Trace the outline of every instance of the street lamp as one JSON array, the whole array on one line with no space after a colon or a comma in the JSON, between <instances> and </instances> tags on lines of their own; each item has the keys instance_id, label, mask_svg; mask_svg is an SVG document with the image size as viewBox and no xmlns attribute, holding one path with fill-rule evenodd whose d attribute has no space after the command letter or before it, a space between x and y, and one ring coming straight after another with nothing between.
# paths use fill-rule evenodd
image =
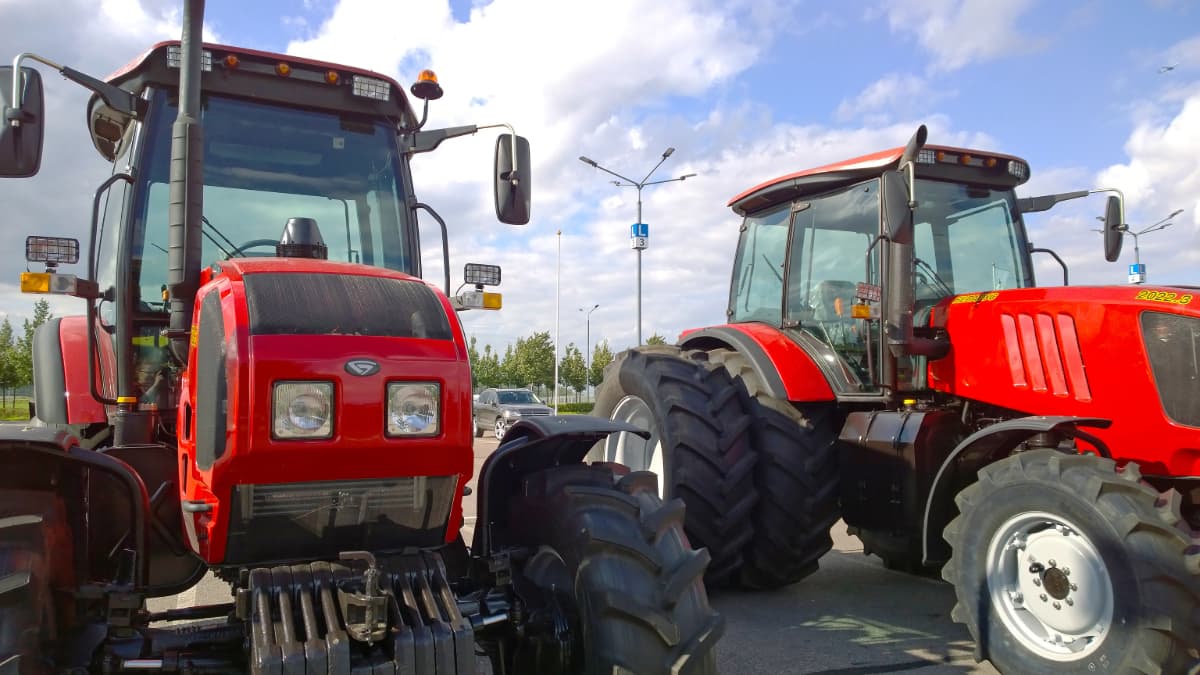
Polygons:
<instances>
[{"instance_id":1,"label":"street lamp","mask_svg":"<svg viewBox=\"0 0 1200 675\"><path fill-rule=\"evenodd\" d=\"M585 349L585 391L590 395L590 314L600 306L597 302L591 309L586 311L586 326ZM579 308L579 312L585 312L584 308Z\"/></svg>"},{"instance_id":2,"label":"street lamp","mask_svg":"<svg viewBox=\"0 0 1200 675\"><path fill-rule=\"evenodd\" d=\"M610 174L622 180L611 182L618 187L634 187L638 190L637 213L637 224L642 224L642 204L641 193L644 187L665 183L685 180L696 175L695 173L687 174L674 178L655 181L647 181L650 177L674 151L674 147L669 147L663 152L659 161L646 175L640 182L626 177L599 165L596 161L584 156L580 156L579 160L586 164ZM637 255L637 345L642 344L641 295L642 262L641 258L642 251L645 247L645 242L634 242Z\"/></svg>"},{"instance_id":3,"label":"street lamp","mask_svg":"<svg viewBox=\"0 0 1200 675\"><path fill-rule=\"evenodd\" d=\"M1124 224L1120 228L1124 234L1127 234L1133 237L1135 242L1135 267L1138 271L1138 275L1143 275L1140 281L1132 282L1135 283L1144 283L1145 279L1142 270L1140 259L1139 236L1155 231L1163 230L1172 225L1172 219L1177 216L1183 213L1184 209L1177 209L1166 217L1147 227L1135 232L1129 228L1129 224ZM1134 275L1131 270L1131 283Z\"/></svg>"},{"instance_id":4,"label":"street lamp","mask_svg":"<svg viewBox=\"0 0 1200 675\"><path fill-rule=\"evenodd\" d=\"M559 393L559 359L560 313L561 269L561 228L556 232L557 242L556 267L556 287L555 320L554 371L554 414L558 415Z\"/></svg>"}]
</instances>

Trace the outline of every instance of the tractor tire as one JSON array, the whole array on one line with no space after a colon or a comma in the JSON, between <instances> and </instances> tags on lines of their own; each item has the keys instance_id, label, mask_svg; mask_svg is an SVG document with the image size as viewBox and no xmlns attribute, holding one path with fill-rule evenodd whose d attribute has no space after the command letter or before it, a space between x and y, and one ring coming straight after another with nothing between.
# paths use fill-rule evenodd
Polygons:
<instances>
[{"instance_id":1,"label":"tractor tire","mask_svg":"<svg viewBox=\"0 0 1200 675\"><path fill-rule=\"evenodd\" d=\"M1024 673L1184 673L1200 656L1200 540L1180 518L1180 495L1173 490L1161 493L1142 481L1134 463L1118 469L1112 460L1086 455L1068 455L1051 449L1018 453L981 469L977 482L964 489L956 498L960 513L944 530L953 552L941 575L955 586L958 602L951 617L967 625L977 644L976 657L989 659L1001 672Z\"/></svg>"},{"instance_id":2,"label":"tractor tire","mask_svg":"<svg viewBox=\"0 0 1200 675\"><path fill-rule=\"evenodd\" d=\"M47 493L13 490L0 494L0 672L16 675L39 675L56 671L49 656L59 627L52 588L69 580L71 542L60 501ZM52 551L66 557L61 560L51 560Z\"/></svg>"},{"instance_id":3,"label":"tractor tire","mask_svg":"<svg viewBox=\"0 0 1200 675\"><path fill-rule=\"evenodd\" d=\"M569 623L577 632L569 662L551 668L543 661L521 660L531 653L518 647L514 672L565 672L590 674L634 673L649 675L684 672L700 675L716 672L714 647L724 629L723 618L710 608L702 577L710 556L703 550L692 551L683 530L684 506L680 499L664 503L658 498L656 477L648 472L635 472L616 478L612 467L575 465L545 470L526 478L522 495L530 514L537 514L537 549L518 574L513 583L530 582L547 593L554 593L571 610Z\"/></svg>"},{"instance_id":4,"label":"tractor tire","mask_svg":"<svg viewBox=\"0 0 1200 675\"><path fill-rule=\"evenodd\" d=\"M712 558L705 581L710 587L731 584L743 563L743 550L753 535L751 515L757 499L754 483L755 456L750 447L750 421L738 391L723 371L710 369L673 346L649 346L623 352L605 370L604 379L597 389L593 415L632 423L652 432L648 442L630 433L613 434L591 458L623 464L636 471L653 471L659 477L660 493L666 499L681 498L687 505L684 529L694 546L707 548Z\"/></svg>"},{"instance_id":5,"label":"tractor tire","mask_svg":"<svg viewBox=\"0 0 1200 675\"><path fill-rule=\"evenodd\" d=\"M758 458L755 474L758 501L753 512L754 537L744 551L745 561L738 577L742 587L761 589L776 588L797 582L817 570L819 558L832 548L831 529L839 517L838 498L838 458L836 450L836 433L830 420L831 409L813 405L801 411L788 402L771 396L744 356L727 348L697 353L693 356L725 371L748 396L752 446Z\"/></svg>"}]
</instances>

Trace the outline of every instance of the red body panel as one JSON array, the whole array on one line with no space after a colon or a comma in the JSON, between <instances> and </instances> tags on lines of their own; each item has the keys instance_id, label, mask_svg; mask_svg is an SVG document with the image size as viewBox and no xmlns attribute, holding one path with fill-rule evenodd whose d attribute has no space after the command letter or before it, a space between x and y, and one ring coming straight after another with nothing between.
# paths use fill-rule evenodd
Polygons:
<instances>
[{"instance_id":1,"label":"red body panel","mask_svg":"<svg viewBox=\"0 0 1200 675\"><path fill-rule=\"evenodd\" d=\"M196 295L196 316L206 294L219 292L226 334L229 413L226 452L206 471L195 464L195 422L180 438L181 468L186 472L180 498L212 504L212 511L191 516L197 537L191 542L197 553L212 565L224 560L232 488L239 484L261 484L415 476L457 476L458 488L450 513L446 542L455 540L462 523L462 491L473 472L470 370L462 329L445 295L437 293L450 322L452 341L349 335L248 335L249 318L242 276L253 272L342 273L389 277L424 283L406 275L372 267L298 259L264 259L221 262L221 272ZM271 433L273 382L293 379L334 381L333 438L321 440L274 440ZM388 438L385 434L386 384L396 381L432 381L441 384L441 429L433 438ZM196 342L193 338L188 369L183 380L179 428L186 428L185 405L190 405L196 374ZM380 363L380 372L366 377L349 376L343 367L349 359L368 357Z\"/></svg>"},{"instance_id":2,"label":"red body panel","mask_svg":"<svg viewBox=\"0 0 1200 675\"><path fill-rule=\"evenodd\" d=\"M725 329L735 330L745 335L760 346L784 384L789 401L799 402L833 401L835 396L825 376L813 362L811 356L777 328L761 323L740 323L720 326ZM681 333L680 342L684 340L699 328Z\"/></svg>"},{"instance_id":3,"label":"red body panel","mask_svg":"<svg viewBox=\"0 0 1200 675\"><path fill-rule=\"evenodd\" d=\"M960 296L943 302L933 312L932 323L949 331L952 347L947 357L928 364L929 386L938 391L1031 414L1099 417L1113 420L1111 428L1093 432L1108 444L1115 458L1138 461L1146 474L1200 477L1200 429L1175 423L1164 414L1141 335L1139 316L1146 310L1200 317L1200 295L1188 305L1135 299L1138 293L1160 291L1184 298L1178 289L1139 287L1063 287L1020 289Z\"/></svg>"},{"instance_id":4,"label":"red body panel","mask_svg":"<svg viewBox=\"0 0 1200 675\"><path fill-rule=\"evenodd\" d=\"M91 395L88 377L88 344L87 321L85 316L69 316L62 319L59 325L59 338L62 352L67 418L67 424L86 424L107 422L107 414L104 406ZM112 396L115 373L115 355L112 342L105 333L100 333L104 337L98 341L99 356L97 386L102 394Z\"/></svg>"}]
</instances>

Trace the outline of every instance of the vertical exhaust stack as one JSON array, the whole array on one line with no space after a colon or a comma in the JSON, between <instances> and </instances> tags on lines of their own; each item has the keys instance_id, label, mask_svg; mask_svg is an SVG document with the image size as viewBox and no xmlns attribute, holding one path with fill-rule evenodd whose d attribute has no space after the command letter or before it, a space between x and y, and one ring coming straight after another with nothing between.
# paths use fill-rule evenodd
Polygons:
<instances>
[{"instance_id":1,"label":"vertical exhaust stack","mask_svg":"<svg viewBox=\"0 0 1200 675\"><path fill-rule=\"evenodd\" d=\"M186 362L194 299L197 291L200 262L203 195L203 135L200 120L200 85L204 0L185 0L181 44L181 59L178 115L173 126L169 182L169 225L168 284L170 295L170 322L168 334L172 350L181 362Z\"/></svg>"}]
</instances>

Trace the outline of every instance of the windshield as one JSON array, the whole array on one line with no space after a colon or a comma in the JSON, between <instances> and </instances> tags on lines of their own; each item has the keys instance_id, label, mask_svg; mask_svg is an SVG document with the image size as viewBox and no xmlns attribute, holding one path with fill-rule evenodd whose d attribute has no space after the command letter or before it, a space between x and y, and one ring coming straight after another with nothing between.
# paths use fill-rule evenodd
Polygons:
<instances>
[{"instance_id":1,"label":"windshield","mask_svg":"<svg viewBox=\"0 0 1200 675\"><path fill-rule=\"evenodd\" d=\"M365 264L418 274L415 237L406 226L395 130L384 122L207 95L202 102L204 145L204 220L201 262L204 267L228 258L271 256L289 218L305 217L316 220L330 260ZM171 128L177 113L174 95L160 90L153 94L131 218L134 286L138 289L140 311L165 312L164 292L167 281L169 163ZM113 283L115 260L103 260L100 276L102 284Z\"/></svg>"},{"instance_id":2,"label":"windshield","mask_svg":"<svg viewBox=\"0 0 1200 675\"><path fill-rule=\"evenodd\" d=\"M540 400L530 391L516 390L518 391L502 391L498 392L499 403L504 404L541 404Z\"/></svg>"},{"instance_id":3,"label":"windshield","mask_svg":"<svg viewBox=\"0 0 1200 675\"><path fill-rule=\"evenodd\" d=\"M914 211L914 290L917 301L935 301L951 295L1033 286L1032 275L1025 262L1023 230L1017 225L1014 196L1011 190L919 179L916 183L918 208Z\"/></svg>"}]
</instances>

